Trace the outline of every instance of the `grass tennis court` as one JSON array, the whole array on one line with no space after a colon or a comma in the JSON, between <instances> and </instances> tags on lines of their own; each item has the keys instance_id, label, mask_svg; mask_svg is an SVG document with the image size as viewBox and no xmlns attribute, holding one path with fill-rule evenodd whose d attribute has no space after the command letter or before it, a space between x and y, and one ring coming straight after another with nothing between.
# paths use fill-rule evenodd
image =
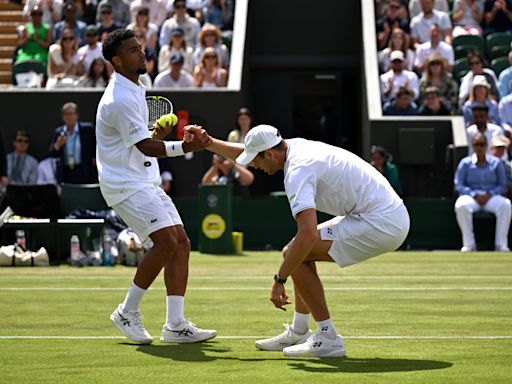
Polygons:
<instances>
[{"instance_id":1,"label":"grass tennis court","mask_svg":"<svg viewBox=\"0 0 512 384\"><path fill-rule=\"evenodd\" d=\"M293 307L286 313L273 308L268 299L272 278L280 262L280 252L247 252L242 256L217 256L192 253L185 315L201 327L218 329L219 337L207 343L188 345L169 345L158 342L165 315L165 294L161 275L142 303L145 326L156 340L151 346L134 345L123 339L108 318L117 304L123 300L135 268L118 266L75 269L65 266L41 268L21 267L0 269L0 383L323 383L510 383L512 379L512 257L511 253L405 252L388 254L343 270L329 264L318 264L334 323L345 339L348 358L288 358L279 353L259 351L254 348L255 339L276 335L282 331L281 323L291 321Z\"/></svg>"}]
</instances>

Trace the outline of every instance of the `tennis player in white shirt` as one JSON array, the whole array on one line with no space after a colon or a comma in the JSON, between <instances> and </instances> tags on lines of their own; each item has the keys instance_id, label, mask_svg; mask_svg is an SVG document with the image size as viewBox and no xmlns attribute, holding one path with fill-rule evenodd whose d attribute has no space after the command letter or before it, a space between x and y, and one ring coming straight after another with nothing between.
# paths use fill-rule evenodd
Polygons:
<instances>
[{"instance_id":1,"label":"tennis player in white shirt","mask_svg":"<svg viewBox=\"0 0 512 384\"><path fill-rule=\"evenodd\" d=\"M284 259L274 278L270 299L276 307L284 310L289 301L284 285L289 277L293 278L295 294L295 311L292 325L285 325L286 330L278 336L268 339L256 341L256 347L265 350L281 350L288 356L341 357L347 355L343 339L337 332L329 314L322 285L315 267L316 261L335 262L342 268L384 253L396 250L404 241L409 231L409 215L402 201L382 174L364 160L346 150L319 142L297 138L284 140L277 129L268 125L262 125L252 128L245 138L244 145L212 139L212 144L206 149L271 174L283 169L285 191L298 228L295 236L283 249ZM336 217L321 224L317 224L317 211L328 213ZM317 324L317 333L309 331L309 316L310 312ZM194 127L190 131L199 131Z\"/></svg>"},{"instance_id":2,"label":"tennis player in white shirt","mask_svg":"<svg viewBox=\"0 0 512 384\"><path fill-rule=\"evenodd\" d=\"M164 279L167 291L167 316L160 341L164 342L185 343L204 341L216 337L217 331L199 329L184 318L184 297L187 284L190 242L184 230L182 221L172 200L160 187L161 182L160 173L156 157L171 157L204 148L210 141L209 135L197 128L193 142L171 142L161 140L172 130L169 125L158 130L154 140L148 130L148 112L145 96L146 89L139 79L139 75L146 73L146 62L144 53L132 30L119 29L109 34L103 45L103 55L114 67L115 73L105 90L98 107L96 121L97 151L97 163L101 191L108 205L112 207L128 226L132 228L143 242L154 243L138 267L132 284L123 303L119 305L110 316L111 321L126 337L139 343L148 344L154 340L143 326L139 309L141 300L149 287L164 267Z\"/></svg>"}]
</instances>

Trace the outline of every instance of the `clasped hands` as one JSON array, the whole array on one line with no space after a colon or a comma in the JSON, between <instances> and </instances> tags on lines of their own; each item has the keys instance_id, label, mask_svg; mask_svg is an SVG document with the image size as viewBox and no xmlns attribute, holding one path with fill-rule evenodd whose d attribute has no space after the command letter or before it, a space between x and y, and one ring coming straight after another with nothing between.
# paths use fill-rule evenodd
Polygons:
<instances>
[{"instance_id":1,"label":"clasped hands","mask_svg":"<svg viewBox=\"0 0 512 384\"><path fill-rule=\"evenodd\" d=\"M209 146L212 142L212 138L205 129L198 125L188 125L184 127L184 134L183 139L184 143L188 143L191 151L199 151L204 149Z\"/></svg>"}]
</instances>

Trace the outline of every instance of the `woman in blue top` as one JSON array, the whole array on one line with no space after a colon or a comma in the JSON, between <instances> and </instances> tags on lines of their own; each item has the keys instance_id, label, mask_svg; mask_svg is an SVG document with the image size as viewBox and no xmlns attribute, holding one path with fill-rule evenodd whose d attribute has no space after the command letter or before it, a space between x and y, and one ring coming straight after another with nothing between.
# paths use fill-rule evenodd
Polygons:
<instances>
[{"instance_id":1,"label":"woman in blue top","mask_svg":"<svg viewBox=\"0 0 512 384\"><path fill-rule=\"evenodd\" d=\"M473 154L462 159L458 165L454 180L456 190L459 194L455 204L455 211L458 224L462 233L463 246L461 252L476 251L476 244L473 229L472 213L480 210L494 213L496 217L495 248L498 251L510 251L508 247L508 234L511 217L511 200L501 195L507 191L506 173L504 166L500 159L486 153L488 143L486 137L480 133L472 138Z\"/></svg>"}]
</instances>

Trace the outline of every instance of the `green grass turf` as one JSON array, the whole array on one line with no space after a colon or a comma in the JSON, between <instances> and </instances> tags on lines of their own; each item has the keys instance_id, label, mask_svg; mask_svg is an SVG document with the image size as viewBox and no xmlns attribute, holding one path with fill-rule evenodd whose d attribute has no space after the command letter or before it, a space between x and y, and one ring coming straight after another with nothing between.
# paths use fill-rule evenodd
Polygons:
<instances>
[{"instance_id":1,"label":"green grass turf","mask_svg":"<svg viewBox=\"0 0 512 384\"><path fill-rule=\"evenodd\" d=\"M341 269L332 264L318 264L334 323L346 341L348 358L287 358L280 353L255 350L254 341L259 337L274 336L282 331L281 323L291 321L292 311L284 312L273 308L268 299L272 278L280 262L279 252L247 252L242 256L191 255L189 287L186 300L186 315L201 327L217 329L220 337L209 342L191 345L165 345L158 341L165 314L165 294L161 275L143 300L144 323L156 340L151 346L135 345L122 338L78 339L53 339L1 338L5 336L120 336L107 318L117 304L122 301L135 272L134 268L117 266L74 269L66 266L41 268L21 267L0 267L0 383L322 383L494 383L512 383L512 254L508 253L408 252L386 254L352 267ZM510 336L493 339L488 336ZM292 284L286 288L292 294Z\"/></svg>"}]
</instances>

